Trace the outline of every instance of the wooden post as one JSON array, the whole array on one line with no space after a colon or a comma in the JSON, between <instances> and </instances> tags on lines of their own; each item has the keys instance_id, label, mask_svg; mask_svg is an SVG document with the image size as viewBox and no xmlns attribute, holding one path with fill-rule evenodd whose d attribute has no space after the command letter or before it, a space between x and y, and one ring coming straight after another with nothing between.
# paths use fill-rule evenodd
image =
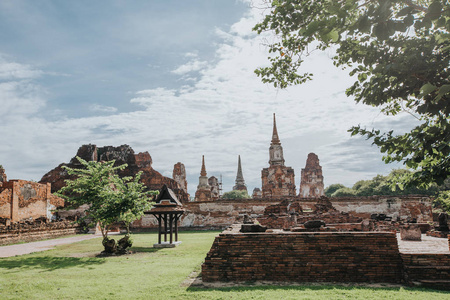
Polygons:
<instances>
[{"instance_id":1,"label":"wooden post","mask_svg":"<svg viewBox=\"0 0 450 300\"><path fill-rule=\"evenodd\" d=\"M173 214L171 213L169 214L169 218L170 234L170 244L174 243L173 242Z\"/></svg>"},{"instance_id":2,"label":"wooden post","mask_svg":"<svg viewBox=\"0 0 450 300\"><path fill-rule=\"evenodd\" d=\"M158 244L161 244L161 236L162 230L161 226L162 228L161 216L159 215L154 215L157 217L158 221L159 228L158 233Z\"/></svg>"},{"instance_id":3,"label":"wooden post","mask_svg":"<svg viewBox=\"0 0 450 300\"><path fill-rule=\"evenodd\" d=\"M179 216L177 213L175 216L175 242L179 241L178 240L178 222Z\"/></svg>"},{"instance_id":4,"label":"wooden post","mask_svg":"<svg viewBox=\"0 0 450 300\"><path fill-rule=\"evenodd\" d=\"M167 221L167 215L166 213L162 216L164 216L164 242L167 242L167 224L168 226Z\"/></svg>"}]
</instances>

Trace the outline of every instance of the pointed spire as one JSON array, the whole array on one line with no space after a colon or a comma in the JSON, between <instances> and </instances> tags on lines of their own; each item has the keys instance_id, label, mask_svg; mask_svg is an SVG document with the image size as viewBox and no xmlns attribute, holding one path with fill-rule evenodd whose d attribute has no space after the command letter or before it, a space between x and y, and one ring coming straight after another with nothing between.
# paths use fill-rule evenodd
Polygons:
<instances>
[{"instance_id":1,"label":"pointed spire","mask_svg":"<svg viewBox=\"0 0 450 300\"><path fill-rule=\"evenodd\" d=\"M200 175L203 176L207 176L205 165L204 155L202 155L202 166Z\"/></svg>"},{"instance_id":2,"label":"pointed spire","mask_svg":"<svg viewBox=\"0 0 450 300\"><path fill-rule=\"evenodd\" d=\"M240 155L238 157L238 167L236 179L236 184L245 184L244 181L243 175L242 172L241 162Z\"/></svg>"},{"instance_id":3,"label":"pointed spire","mask_svg":"<svg viewBox=\"0 0 450 300\"><path fill-rule=\"evenodd\" d=\"M275 112L273 115L273 132L271 144L274 145L272 144L280 145L281 143L279 139L279 137L277 131L276 123Z\"/></svg>"}]
</instances>

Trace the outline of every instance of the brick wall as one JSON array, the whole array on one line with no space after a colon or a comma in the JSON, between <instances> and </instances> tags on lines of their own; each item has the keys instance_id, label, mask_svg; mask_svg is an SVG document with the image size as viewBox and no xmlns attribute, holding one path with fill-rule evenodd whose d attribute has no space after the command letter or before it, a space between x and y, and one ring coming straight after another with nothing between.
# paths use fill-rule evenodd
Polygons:
<instances>
[{"instance_id":1,"label":"brick wall","mask_svg":"<svg viewBox=\"0 0 450 300\"><path fill-rule=\"evenodd\" d=\"M8 226L0 227L0 246L22 242L28 242L59 237L62 236L77 234L81 232L81 229L78 224L73 224L69 222L53 222L51 223L45 223L29 225L30 224L13 224L12 226Z\"/></svg>"},{"instance_id":2,"label":"brick wall","mask_svg":"<svg viewBox=\"0 0 450 300\"><path fill-rule=\"evenodd\" d=\"M51 187L50 183L45 184L41 184L34 182L22 180L12 180L4 182L0 190L0 218L10 219L13 222L17 222L29 218L34 219L42 217L51 218L51 210L64 206L64 200L52 194L51 193Z\"/></svg>"},{"instance_id":3,"label":"brick wall","mask_svg":"<svg viewBox=\"0 0 450 300\"><path fill-rule=\"evenodd\" d=\"M405 277L408 282L428 287L450 290L450 254L400 254L403 260L405 271Z\"/></svg>"},{"instance_id":4,"label":"brick wall","mask_svg":"<svg viewBox=\"0 0 450 300\"><path fill-rule=\"evenodd\" d=\"M342 233L329 232L311 233L234 233L222 232L215 240L202 265L202 278L204 282L225 281L255 281L259 280L272 281L305 282L384 282L397 283L402 281L402 264L395 234L386 232Z\"/></svg>"},{"instance_id":5,"label":"brick wall","mask_svg":"<svg viewBox=\"0 0 450 300\"><path fill-rule=\"evenodd\" d=\"M187 211L181 218L180 226L188 228L219 229L224 229L232 224L238 223L243 221L243 215L246 214L254 218L262 216L266 207L267 207L288 198L290 203L299 202L303 209L314 209L318 199L311 198L285 197L285 198L267 200L261 199L248 199L224 200L204 202L192 202L184 203L184 207ZM378 214L383 213L389 216L395 216L400 215L403 219L412 218L416 218L420 222L432 221L431 208L431 201L429 197L414 196L402 196L398 197L390 196L357 197L337 198L329 198L333 206L340 212L347 213L356 218L370 218L370 215L376 213ZM156 220L153 216L147 215L140 220L133 223L133 226L137 228L156 228L157 224ZM288 217L279 221L281 229L281 224L288 224L290 220ZM356 222L351 218L347 218L347 222Z\"/></svg>"}]
</instances>

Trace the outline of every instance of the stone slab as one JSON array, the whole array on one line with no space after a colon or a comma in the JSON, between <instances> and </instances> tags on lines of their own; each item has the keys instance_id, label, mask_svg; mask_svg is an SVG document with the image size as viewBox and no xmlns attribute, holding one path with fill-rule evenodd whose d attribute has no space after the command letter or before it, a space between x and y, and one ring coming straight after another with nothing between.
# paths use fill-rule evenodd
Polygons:
<instances>
[{"instance_id":1,"label":"stone slab","mask_svg":"<svg viewBox=\"0 0 450 300\"><path fill-rule=\"evenodd\" d=\"M163 242L160 244L157 243L152 246L155 248L173 248L179 246L182 242L180 241L176 241L178 242L169 243L171 242Z\"/></svg>"}]
</instances>

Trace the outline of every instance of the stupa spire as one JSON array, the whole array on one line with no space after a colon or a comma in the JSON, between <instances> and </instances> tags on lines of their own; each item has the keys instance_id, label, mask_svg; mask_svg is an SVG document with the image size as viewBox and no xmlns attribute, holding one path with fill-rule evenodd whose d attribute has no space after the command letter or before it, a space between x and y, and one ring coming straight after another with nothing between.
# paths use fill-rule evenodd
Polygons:
<instances>
[{"instance_id":1,"label":"stupa spire","mask_svg":"<svg viewBox=\"0 0 450 300\"><path fill-rule=\"evenodd\" d=\"M273 132L271 144L273 144L280 145L281 143L278 134L276 124L275 112L273 115Z\"/></svg>"},{"instance_id":2,"label":"stupa spire","mask_svg":"<svg viewBox=\"0 0 450 300\"><path fill-rule=\"evenodd\" d=\"M238 157L238 168L237 172L236 181L235 180L236 185L233 188L233 190L243 190L247 191L244 178L242 172L241 162L240 155Z\"/></svg>"},{"instance_id":3,"label":"stupa spire","mask_svg":"<svg viewBox=\"0 0 450 300\"><path fill-rule=\"evenodd\" d=\"M240 155L238 157L238 167L236 179L236 184L245 184L245 183L242 172L241 162Z\"/></svg>"},{"instance_id":4,"label":"stupa spire","mask_svg":"<svg viewBox=\"0 0 450 300\"><path fill-rule=\"evenodd\" d=\"M203 176L207 176L205 165L204 155L202 155L202 164L201 171L200 175Z\"/></svg>"}]
</instances>

